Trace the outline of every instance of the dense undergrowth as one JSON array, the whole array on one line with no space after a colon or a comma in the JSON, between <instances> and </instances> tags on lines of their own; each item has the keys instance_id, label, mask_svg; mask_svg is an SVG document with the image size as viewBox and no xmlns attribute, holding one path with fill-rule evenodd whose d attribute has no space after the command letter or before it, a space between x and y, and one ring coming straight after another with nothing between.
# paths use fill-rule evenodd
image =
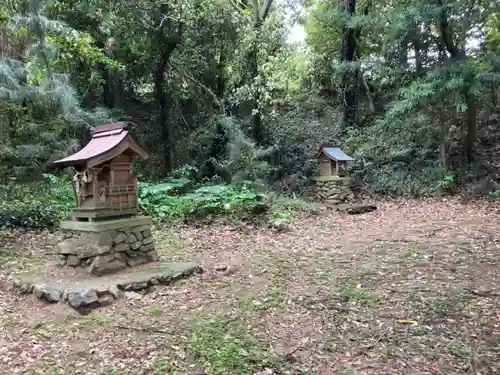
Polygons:
<instances>
[{"instance_id":1,"label":"dense undergrowth","mask_svg":"<svg viewBox=\"0 0 500 375\"><path fill-rule=\"evenodd\" d=\"M74 195L70 179L57 177L53 175L44 175L44 180L31 183L20 183L13 178L9 183L0 186L0 228L11 227L20 227L34 229L50 228L56 226L60 220L64 218L74 205Z\"/></svg>"},{"instance_id":2,"label":"dense undergrowth","mask_svg":"<svg viewBox=\"0 0 500 375\"><path fill-rule=\"evenodd\" d=\"M312 209L311 205L300 200L285 198L276 193L266 189L260 189L249 183L228 185L220 184L197 184L186 178L170 178L161 183L138 182L139 209L141 214L150 216L158 223L190 223L195 221L207 223L222 217L240 221L256 221L273 226L278 226L295 212ZM9 228L18 227L30 229L56 228L60 220L64 219L75 205L74 194L70 179L47 174L42 181L35 183L23 184L15 180L0 186L0 228Z\"/></svg>"}]
</instances>

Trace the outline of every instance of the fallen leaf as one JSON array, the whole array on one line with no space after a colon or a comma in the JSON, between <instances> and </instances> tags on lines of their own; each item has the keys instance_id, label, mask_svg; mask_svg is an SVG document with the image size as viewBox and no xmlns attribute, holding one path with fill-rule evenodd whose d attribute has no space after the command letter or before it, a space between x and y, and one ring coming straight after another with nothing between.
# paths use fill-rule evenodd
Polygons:
<instances>
[{"instance_id":1,"label":"fallen leaf","mask_svg":"<svg viewBox=\"0 0 500 375\"><path fill-rule=\"evenodd\" d=\"M400 319L402 320L397 320L397 323L401 324L414 325L418 324L418 322L414 320L408 319Z\"/></svg>"}]
</instances>

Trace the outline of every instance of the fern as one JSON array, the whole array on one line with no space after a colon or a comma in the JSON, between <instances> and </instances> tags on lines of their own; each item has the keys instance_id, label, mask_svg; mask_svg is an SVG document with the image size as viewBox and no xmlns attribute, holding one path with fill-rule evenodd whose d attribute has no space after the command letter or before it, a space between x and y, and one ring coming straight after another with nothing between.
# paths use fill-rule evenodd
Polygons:
<instances>
[{"instance_id":1,"label":"fern","mask_svg":"<svg viewBox=\"0 0 500 375\"><path fill-rule=\"evenodd\" d=\"M13 172L25 171L31 166L36 165L42 168L48 163L70 151L74 151L79 144L74 137L95 125L111 121L108 112L101 107L90 111L80 107L80 99L67 74L55 71L52 67L52 61L56 58L57 50L46 36L48 32L70 35L77 39L79 34L61 22L48 19L42 14L40 0L29 0L26 5L26 12L11 15L7 29L14 41L19 34L33 44L27 49L26 57L22 61L7 57L0 58L0 100L11 104L28 106L32 117L30 123L11 123L9 131L15 141L0 152L0 159L14 165Z\"/></svg>"},{"instance_id":2,"label":"fern","mask_svg":"<svg viewBox=\"0 0 500 375\"><path fill-rule=\"evenodd\" d=\"M246 181L255 183L261 185L266 181L273 169L266 159L275 151L275 146L265 148L257 147L254 141L249 138L242 130L239 123L233 118L223 117L218 120L228 139L226 157L223 161L214 161L222 175L229 176L231 183L241 183Z\"/></svg>"}]
</instances>

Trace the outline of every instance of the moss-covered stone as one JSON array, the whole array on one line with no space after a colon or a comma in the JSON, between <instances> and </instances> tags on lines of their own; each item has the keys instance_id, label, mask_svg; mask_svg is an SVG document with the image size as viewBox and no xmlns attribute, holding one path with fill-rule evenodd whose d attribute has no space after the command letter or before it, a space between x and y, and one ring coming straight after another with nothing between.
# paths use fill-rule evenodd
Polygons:
<instances>
[{"instance_id":1,"label":"moss-covered stone","mask_svg":"<svg viewBox=\"0 0 500 375\"><path fill-rule=\"evenodd\" d=\"M129 244L133 244L131 243L137 242L138 239L137 238L135 235L136 234L130 233L127 238L126 241Z\"/></svg>"},{"instance_id":2,"label":"moss-covered stone","mask_svg":"<svg viewBox=\"0 0 500 375\"><path fill-rule=\"evenodd\" d=\"M118 252L126 251L130 249L130 244L126 243L127 242L123 242L118 244L114 247L114 250Z\"/></svg>"},{"instance_id":3,"label":"moss-covered stone","mask_svg":"<svg viewBox=\"0 0 500 375\"><path fill-rule=\"evenodd\" d=\"M121 232L117 234L117 235L114 239L114 243L117 244L124 242L127 238L127 236L122 232Z\"/></svg>"},{"instance_id":4,"label":"moss-covered stone","mask_svg":"<svg viewBox=\"0 0 500 375\"><path fill-rule=\"evenodd\" d=\"M110 246L112 245L117 232L115 231L108 231L104 232L98 233L97 244L101 246Z\"/></svg>"},{"instance_id":5,"label":"moss-covered stone","mask_svg":"<svg viewBox=\"0 0 500 375\"><path fill-rule=\"evenodd\" d=\"M153 242L154 240L152 236L148 236L150 237L147 237L142 240L142 244L145 245L146 245Z\"/></svg>"},{"instance_id":6,"label":"moss-covered stone","mask_svg":"<svg viewBox=\"0 0 500 375\"><path fill-rule=\"evenodd\" d=\"M100 231L88 231L66 230L63 234L63 240L57 244L57 249L62 259L62 265L87 267L88 272L99 275L116 271L122 269L128 265L133 266L154 261L158 259L155 248L155 242L147 225L141 225L135 227L117 228ZM143 234L149 234L146 238ZM105 227L107 225L100 223Z\"/></svg>"}]
</instances>

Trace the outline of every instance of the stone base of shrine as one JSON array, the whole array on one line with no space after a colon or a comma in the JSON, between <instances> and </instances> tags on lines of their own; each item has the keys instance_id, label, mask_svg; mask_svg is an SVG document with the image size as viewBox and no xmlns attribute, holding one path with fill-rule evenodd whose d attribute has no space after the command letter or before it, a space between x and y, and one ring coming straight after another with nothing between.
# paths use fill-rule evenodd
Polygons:
<instances>
[{"instance_id":1,"label":"stone base of shrine","mask_svg":"<svg viewBox=\"0 0 500 375\"><path fill-rule=\"evenodd\" d=\"M150 217L130 217L117 219L87 222L72 220L62 222L60 228L63 234L63 238L57 245L57 251L64 265L74 267L84 267L89 274L98 276L113 273L131 267L157 261L158 257L154 240L151 233L152 221Z\"/></svg>"},{"instance_id":2,"label":"stone base of shrine","mask_svg":"<svg viewBox=\"0 0 500 375\"><path fill-rule=\"evenodd\" d=\"M347 177L331 176L322 176L316 178L316 183L314 195L317 199L329 204L335 205L349 202L354 199L354 195L350 187L351 179Z\"/></svg>"}]
</instances>

